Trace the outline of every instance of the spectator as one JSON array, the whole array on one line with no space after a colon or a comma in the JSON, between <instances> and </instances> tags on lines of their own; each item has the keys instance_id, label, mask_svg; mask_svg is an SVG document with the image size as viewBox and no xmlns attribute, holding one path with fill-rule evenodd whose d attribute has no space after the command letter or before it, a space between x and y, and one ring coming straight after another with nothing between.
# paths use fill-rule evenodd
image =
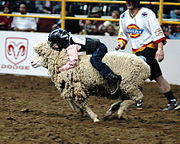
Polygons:
<instances>
[{"instance_id":1,"label":"spectator","mask_svg":"<svg viewBox=\"0 0 180 144\"><path fill-rule=\"evenodd\" d=\"M36 19L31 17L13 17L13 20L11 26L12 30L19 31L26 31L30 32L31 31L35 31L37 30L37 26ZM27 11L27 5L25 3L21 3L20 5L19 3L19 11L21 15L25 15L28 14Z\"/></svg>"},{"instance_id":2,"label":"spectator","mask_svg":"<svg viewBox=\"0 0 180 144\"><path fill-rule=\"evenodd\" d=\"M72 33L73 34L78 34L81 30L79 23L79 20L66 20L65 23L65 28L67 31ZM57 29L55 28L60 28L61 26L61 20L58 20L58 22L52 26L52 30ZM74 14L70 12L68 8L66 10L66 16L74 17Z\"/></svg>"},{"instance_id":3,"label":"spectator","mask_svg":"<svg viewBox=\"0 0 180 144\"><path fill-rule=\"evenodd\" d=\"M54 19L44 18L39 18L38 21L37 28L38 26L37 31L40 32L48 32L52 30L52 25L58 20ZM49 7L44 6L41 11L38 12L45 14L50 15L52 14L52 9Z\"/></svg>"},{"instance_id":4,"label":"spectator","mask_svg":"<svg viewBox=\"0 0 180 144\"><path fill-rule=\"evenodd\" d=\"M117 36L118 35L118 31L116 30L114 25L111 24L106 27L104 35L109 36Z\"/></svg>"},{"instance_id":5,"label":"spectator","mask_svg":"<svg viewBox=\"0 0 180 144\"><path fill-rule=\"evenodd\" d=\"M106 33L105 35L108 33L111 35L116 35L118 33L119 29L119 22L117 21L118 22L114 21L105 21L102 26L101 29L103 31ZM111 14L111 18L114 19L119 19L120 14L119 11L113 11ZM111 30L108 32L107 31L107 30ZM112 31L114 28L114 32Z\"/></svg>"},{"instance_id":6,"label":"spectator","mask_svg":"<svg viewBox=\"0 0 180 144\"><path fill-rule=\"evenodd\" d=\"M37 10L35 11L38 13L47 13L45 12L43 11L45 10L49 10L47 11L51 10L51 3L53 2L47 1L35 1L35 6Z\"/></svg>"},{"instance_id":7,"label":"spectator","mask_svg":"<svg viewBox=\"0 0 180 144\"><path fill-rule=\"evenodd\" d=\"M51 8L47 7L43 7L43 8L42 12L47 14L51 14L52 12Z\"/></svg>"},{"instance_id":8,"label":"spectator","mask_svg":"<svg viewBox=\"0 0 180 144\"><path fill-rule=\"evenodd\" d=\"M162 26L164 33L166 37L166 38L171 39L180 39L180 32L179 25L172 24L174 25L164 25Z\"/></svg>"},{"instance_id":9,"label":"spectator","mask_svg":"<svg viewBox=\"0 0 180 144\"><path fill-rule=\"evenodd\" d=\"M9 30L10 29L11 21L12 23L12 18L8 16L0 16L0 29L3 30ZM3 13L6 14L10 14L11 12L10 8L8 6L4 6Z\"/></svg>"},{"instance_id":10,"label":"spectator","mask_svg":"<svg viewBox=\"0 0 180 144\"><path fill-rule=\"evenodd\" d=\"M80 34L85 34L83 35L91 34L92 30L96 28L92 23L92 21L90 20L83 20L80 24L82 30L81 30ZM88 16L89 19L91 16Z\"/></svg>"},{"instance_id":11,"label":"spectator","mask_svg":"<svg viewBox=\"0 0 180 144\"><path fill-rule=\"evenodd\" d=\"M171 19L180 19L180 6L168 6L171 7L170 16ZM174 0L174 2L179 3L180 3L180 0Z\"/></svg>"},{"instance_id":12,"label":"spectator","mask_svg":"<svg viewBox=\"0 0 180 144\"><path fill-rule=\"evenodd\" d=\"M104 33L101 29L102 25L104 22L105 21L101 21L93 20L95 21L91 21L90 23L88 21L82 21L80 25L83 27L86 27L87 26L87 22L88 22L88 27L89 25L90 24L90 26L87 32L87 34L94 35L103 35ZM93 7L91 13L90 11L90 15L87 17L96 18L101 18L102 16L102 10L98 7ZM82 30L81 33L83 33Z\"/></svg>"},{"instance_id":13,"label":"spectator","mask_svg":"<svg viewBox=\"0 0 180 144\"><path fill-rule=\"evenodd\" d=\"M60 2L55 2L52 8L52 13L56 14L60 14L61 4Z\"/></svg>"},{"instance_id":14,"label":"spectator","mask_svg":"<svg viewBox=\"0 0 180 144\"><path fill-rule=\"evenodd\" d=\"M171 10L170 13L170 18L173 19L180 19L180 9L175 9L177 10Z\"/></svg>"}]
</instances>

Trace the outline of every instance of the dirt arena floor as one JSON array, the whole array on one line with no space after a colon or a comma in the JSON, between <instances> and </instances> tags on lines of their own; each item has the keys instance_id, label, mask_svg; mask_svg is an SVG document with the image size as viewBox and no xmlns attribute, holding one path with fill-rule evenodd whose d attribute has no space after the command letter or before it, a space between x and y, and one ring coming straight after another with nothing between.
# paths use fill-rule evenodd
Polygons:
<instances>
[{"instance_id":1,"label":"dirt arena floor","mask_svg":"<svg viewBox=\"0 0 180 144\"><path fill-rule=\"evenodd\" d=\"M40 77L26 76L0 75L0 144L180 144L180 110L174 111L163 112L162 109L166 104L166 100L159 91L155 83L145 83L144 88L144 106L142 110L139 110L132 108L124 114L122 119L117 119L116 114L106 120L102 120L97 123L93 123L87 116L83 117L73 112L63 100L51 81L50 78ZM89 99L89 105L93 111L97 113L99 117L103 117L106 111L115 100L110 100L104 97L92 96ZM179 100L180 100L180 86L172 85L172 89Z\"/></svg>"}]
</instances>

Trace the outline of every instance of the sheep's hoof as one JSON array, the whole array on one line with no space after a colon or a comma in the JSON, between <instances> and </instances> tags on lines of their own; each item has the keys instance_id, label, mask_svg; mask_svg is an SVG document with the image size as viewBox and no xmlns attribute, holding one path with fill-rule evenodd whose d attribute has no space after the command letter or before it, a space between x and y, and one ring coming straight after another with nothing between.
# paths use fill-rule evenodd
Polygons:
<instances>
[{"instance_id":1,"label":"sheep's hoof","mask_svg":"<svg viewBox=\"0 0 180 144\"><path fill-rule=\"evenodd\" d=\"M94 122L99 122L100 120L96 118L95 117Z\"/></svg>"},{"instance_id":2,"label":"sheep's hoof","mask_svg":"<svg viewBox=\"0 0 180 144\"><path fill-rule=\"evenodd\" d=\"M119 120L122 116L123 112L123 110L119 110L117 115L118 117Z\"/></svg>"},{"instance_id":3,"label":"sheep's hoof","mask_svg":"<svg viewBox=\"0 0 180 144\"><path fill-rule=\"evenodd\" d=\"M118 115L118 119L121 119L121 115Z\"/></svg>"},{"instance_id":4,"label":"sheep's hoof","mask_svg":"<svg viewBox=\"0 0 180 144\"><path fill-rule=\"evenodd\" d=\"M112 115L114 113L111 111L107 111L104 117L108 117Z\"/></svg>"}]
</instances>

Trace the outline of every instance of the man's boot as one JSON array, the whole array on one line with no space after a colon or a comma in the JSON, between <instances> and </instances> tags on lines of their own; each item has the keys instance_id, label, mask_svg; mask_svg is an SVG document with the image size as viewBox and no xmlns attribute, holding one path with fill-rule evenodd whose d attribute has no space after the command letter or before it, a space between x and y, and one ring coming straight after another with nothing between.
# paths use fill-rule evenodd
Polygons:
<instances>
[{"instance_id":1,"label":"man's boot","mask_svg":"<svg viewBox=\"0 0 180 144\"><path fill-rule=\"evenodd\" d=\"M168 106L164 108L163 111L177 110L180 109L180 105L177 101L176 99L172 99L174 100L170 100L167 105Z\"/></svg>"},{"instance_id":2,"label":"man's boot","mask_svg":"<svg viewBox=\"0 0 180 144\"><path fill-rule=\"evenodd\" d=\"M122 77L113 73L111 73L107 79L108 84L110 88L110 94L113 95L116 93L119 88L122 78Z\"/></svg>"}]
</instances>

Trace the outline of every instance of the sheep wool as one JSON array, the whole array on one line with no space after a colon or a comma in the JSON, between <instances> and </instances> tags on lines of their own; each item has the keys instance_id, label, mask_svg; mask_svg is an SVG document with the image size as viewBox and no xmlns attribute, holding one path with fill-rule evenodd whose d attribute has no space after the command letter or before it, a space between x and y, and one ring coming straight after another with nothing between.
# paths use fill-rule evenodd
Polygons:
<instances>
[{"instance_id":1,"label":"sheep wool","mask_svg":"<svg viewBox=\"0 0 180 144\"><path fill-rule=\"evenodd\" d=\"M81 109L86 105L89 93L95 89L101 88L108 89L107 81L103 79L95 68L91 65L90 60L90 55L80 55L77 64L75 68L65 71L59 72L59 68L67 62L68 58L67 54L65 49L60 51L52 49L46 41L39 44L34 48L36 53L43 58L43 66L47 68L52 80L54 83L56 88L60 91L61 95L66 101L71 102L73 101L74 105L75 105ZM113 71L115 73L122 76L122 80L120 86L121 92L125 94L127 98L131 100L136 101L143 98L143 94L139 89L143 84L146 79L150 76L150 67L140 58L133 54L127 53L118 52L112 51L114 52L109 52L103 57L103 62L107 64ZM96 116L89 116L95 121L97 120ZM90 114L89 109L88 107L87 110Z\"/></svg>"}]
</instances>

